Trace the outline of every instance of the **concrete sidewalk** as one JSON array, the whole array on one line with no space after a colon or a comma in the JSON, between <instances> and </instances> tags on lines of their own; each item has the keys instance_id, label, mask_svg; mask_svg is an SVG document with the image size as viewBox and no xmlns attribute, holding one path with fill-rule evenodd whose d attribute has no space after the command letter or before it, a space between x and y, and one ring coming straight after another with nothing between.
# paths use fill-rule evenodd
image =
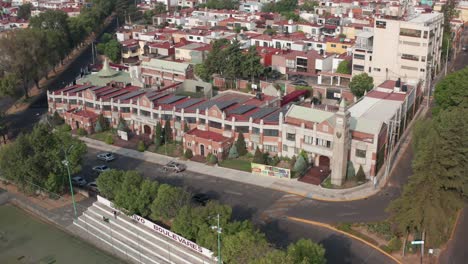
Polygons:
<instances>
[{"instance_id":1,"label":"concrete sidewalk","mask_svg":"<svg viewBox=\"0 0 468 264\"><path fill-rule=\"evenodd\" d=\"M178 162L186 164L188 170L202 174L225 179L272 189L294 194L312 199L328 201L346 201L363 199L377 193L382 186L374 187L370 181L365 184L353 188L345 189L328 189L318 186L300 182L296 179L281 179L269 177L255 176L250 173L216 166L209 166L201 163L190 161L178 160ZM109 151L124 156L158 164L163 165L175 158L146 151L142 152L107 144L103 142L85 137L80 137L89 147L105 151Z\"/></svg>"}]
</instances>

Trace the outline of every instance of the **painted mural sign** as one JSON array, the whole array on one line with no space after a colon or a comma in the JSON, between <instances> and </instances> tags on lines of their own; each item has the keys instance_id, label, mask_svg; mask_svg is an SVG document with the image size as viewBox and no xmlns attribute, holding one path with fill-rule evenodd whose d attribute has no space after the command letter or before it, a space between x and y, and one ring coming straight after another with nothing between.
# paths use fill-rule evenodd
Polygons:
<instances>
[{"instance_id":1,"label":"painted mural sign","mask_svg":"<svg viewBox=\"0 0 468 264\"><path fill-rule=\"evenodd\" d=\"M267 165L254 163L251 163L252 174L255 175L263 176L267 176L281 178L285 178L290 179L291 177L291 173L289 169Z\"/></svg>"}]
</instances>

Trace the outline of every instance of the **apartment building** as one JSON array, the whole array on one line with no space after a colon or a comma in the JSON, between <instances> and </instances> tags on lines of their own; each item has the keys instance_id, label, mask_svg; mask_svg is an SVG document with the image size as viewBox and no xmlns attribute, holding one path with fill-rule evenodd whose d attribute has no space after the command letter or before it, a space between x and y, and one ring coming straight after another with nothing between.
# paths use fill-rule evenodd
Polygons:
<instances>
[{"instance_id":1,"label":"apartment building","mask_svg":"<svg viewBox=\"0 0 468 264\"><path fill-rule=\"evenodd\" d=\"M440 70L443 27L443 15L439 13L424 13L402 20L378 18L375 19L373 33L365 32L358 34L353 52L354 54L353 61L352 74L369 73L374 79L374 84L381 83L386 80L400 78L404 80L421 80L426 81L429 76Z\"/></svg>"}]
</instances>

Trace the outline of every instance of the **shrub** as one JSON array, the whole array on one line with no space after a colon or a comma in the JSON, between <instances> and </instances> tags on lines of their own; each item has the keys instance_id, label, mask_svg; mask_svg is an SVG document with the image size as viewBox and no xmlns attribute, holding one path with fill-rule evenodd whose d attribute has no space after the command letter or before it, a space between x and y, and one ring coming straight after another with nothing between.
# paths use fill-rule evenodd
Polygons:
<instances>
[{"instance_id":1,"label":"shrub","mask_svg":"<svg viewBox=\"0 0 468 264\"><path fill-rule=\"evenodd\" d=\"M191 159L193 157L193 153L191 149L187 149L184 154L184 157L187 159Z\"/></svg>"},{"instance_id":2,"label":"shrub","mask_svg":"<svg viewBox=\"0 0 468 264\"><path fill-rule=\"evenodd\" d=\"M86 130L82 128L78 128L77 130L77 134L80 136L86 136L87 135L87 131Z\"/></svg>"},{"instance_id":3,"label":"shrub","mask_svg":"<svg viewBox=\"0 0 468 264\"><path fill-rule=\"evenodd\" d=\"M70 125L66 124L64 124L57 127L58 132L59 131L64 132L68 132L72 130Z\"/></svg>"},{"instance_id":4,"label":"shrub","mask_svg":"<svg viewBox=\"0 0 468 264\"><path fill-rule=\"evenodd\" d=\"M105 139L105 143L110 145L114 144L114 140L112 135L107 135Z\"/></svg>"},{"instance_id":5,"label":"shrub","mask_svg":"<svg viewBox=\"0 0 468 264\"><path fill-rule=\"evenodd\" d=\"M355 177L355 171L353 163L350 161L348 161L347 166L347 172L346 177L347 179L351 179Z\"/></svg>"},{"instance_id":6,"label":"shrub","mask_svg":"<svg viewBox=\"0 0 468 264\"><path fill-rule=\"evenodd\" d=\"M265 164L265 158L263 154L260 150L258 146L257 145L253 159L253 163L261 164Z\"/></svg>"},{"instance_id":7,"label":"shrub","mask_svg":"<svg viewBox=\"0 0 468 264\"><path fill-rule=\"evenodd\" d=\"M232 159L236 158L240 157L239 156L236 145L234 144L233 144L230 149L229 152L228 158Z\"/></svg>"},{"instance_id":8,"label":"shrub","mask_svg":"<svg viewBox=\"0 0 468 264\"><path fill-rule=\"evenodd\" d=\"M296 163L296 157L295 155L290 159L289 164L289 169L293 170L294 167Z\"/></svg>"},{"instance_id":9,"label":"shrub","mask_svg":"<svg viewBox=\"0 0 468 264\"><path fill-rule=\"evenodd\" d=\"M240 132L238 136L238 138L235 144L237 148L237 153L238 151L239 156L243 156L247 154L248 153L244 136L242 132Z\"/></svg>"},{"instance_id":10,"label":"shrub","mask_svg":"<svg viewBox=\"0 0 468 264\"><path fill-rule=\"evenodd\" d=\"M140 140L137 145L137 150L141 152L144 152L146 148L146 147L143 141L141 140Z\"/></svg>"},{"instance_id":11,"label":"shrub","mask_svg":"<svg viewBox=\"0 0 468 264\"><path fill-rule=\"evenodd\" d=\"M301 155L299 155L297 159L293 169L297 174L298 175L302 174L305 170L307 168L307 164L303 156Z\"/></svg>"},{"instance_id":12,"label":"shrub","mask_svg":"<svg viewBox=\"0 0 468 264\"><path fill-rule=\"evenodd\" d=\"M401 250L402 244L402 243L401 239L395 236L389 241L388 245L380 247L388 253L389 253L395 252Z\"/></svg>"},{"instance_id":13,"label":"shrub","mask_svg":"<svg viewBox=\"0 0 468 264\"><path fill-rule=\"evenodd\" d=\"M356 180L359 182L364 182L366 180L366 176L363 170L362 166L361 164L356 175Z\"/></svg>"},{"instance_id":14,"label":"shrub","mask_svg":"<svg viewBox=\"0 0 468 264\"><path fill-rule=\"evenodd\" d=\"M95 125L94 131L97 133L99 133L103 131L103 129L100 121L98 120Z\"/></svg>"},{"instance_id":15,"label":"shrub","mask_svg":"<svg viewBox=\"0 0 468 264\"><path fill-rule=\"evenodd\" d=\"M217 164L218 160L215 154L214 156L213 154L208 158L210 159L207 159L209 164L213 164L211 165Z\"/></svg>"}]
</instances>

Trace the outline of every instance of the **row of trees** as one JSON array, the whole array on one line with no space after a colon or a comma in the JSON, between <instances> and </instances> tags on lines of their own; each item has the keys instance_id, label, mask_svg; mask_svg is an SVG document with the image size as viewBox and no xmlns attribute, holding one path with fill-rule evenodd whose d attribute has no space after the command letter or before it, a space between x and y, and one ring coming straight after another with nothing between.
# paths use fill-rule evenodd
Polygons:
<instances>
[{"instance_id":1,"label":"row of trees","mask_svg":"<svg viewBox=\"0 0 468 264\"><path fill-rule=\"evenodd\" d=\"M52 128L44 124L37 124L30 134L20 134L15 141L10 144L6 145L0 149L0 169L4 178L13 182L26 191L34 191L36 187L44 188L50 192L59 193L63 193L68 185L68 178L67 169L64 163L66 150L71 174L78 173L81 169L82 156L86 153L87 149L86 145L82 142L72 137L68 131L56 130L52 132Z\"/></svg>"},{"instance_id":2,"label":"row of trees","mask_svg":"<svg viewBox=\"0 0 468 264\"><path fill-rule=\"evenodd\" d=\"M195 70L195 74L202 79L206 81L210 80L213 74L220 74L228 80L233 81L242 77L247 78L251 78L252 82L257 77L264 73L265 68L261 63L261 58L258 54L255 46L250 47L246 53L242 51L239 41L234 40L230 43L225 39L215 40L212 48L205 61L201 64L196 65Z\"/></svg>"},{"instance_id":3,"label":"row of trees","mask_svg":"<svg viewBox=\"0 0 468 264\"><path fill-rule=\"evenodd\" d=\"M232 207L211 200L204 206L194 206L191 202L191 194L181 188L144 179L136 171L123 171L111 170L101 174L97 181L101 194L113 201L117 207L124 209L130 214L137 214L171 225L171 230L199 244L216 252L217 248L217 234L211 228L216 222L216 215L220 214L220 224L223 228L222 241L222 260L226 263L256 263L260 264L283 263L287 264L300 263L325 263L325 251L322 246L305 239L300 240L296 243L289 246L286 251L274 249L267 241L264 234L258 231L250 221L232 221Z\"/></svg>"},{"instance_id":4,"label":"row of trees","mask_svg":"<svg viewBox=\"0 0 468 264\"><path fill-rule=\"evenodd\" d=\"M462 207L468 195L468 176L467 172L468 160L468 67L462 70L449 75L436 85L435 96L436 107L433 112L433 118L429 120L423 120L416 123L413 133L413 147L415 154L413 162L413 173L404 189L401 197L393 202L388 209L392 215L390 219L402 234L412 233L419 237L424 232L427 245L437 247L448 239L456 212Z\"/></svg>"},{"instance_id":5,"label":"row of trees","mask_svg":"<svg viewBox=\"0 0 468 264\"><path fill-rule=\"evenodd\" d=\"M200 3L199 8L204 8L206 7L210 9L225 9L230 10L237 9L239 5L239 0L207 0L205 4L201 4Z\"/></svg>"},{"instance_id":6,"label":"row of trees","mask_svg":"<svg viewBox=\"0 0 468 264\"><path fill-rule=\"evenodd\" d=\"M94 0L90 7L83 7L79 16L69 18L65 12L57 10L48 10L30 19L29 28L10 32L5 37L0 39L0 96L11 96L16 98L24 94L27 98L29 87L33 82L39 87L39 80L43 77L47 77L47 73L52 69L55 71L56 66L61 63L73 48L82 45L83 40L91 33L101 28L103 20L111 13L114 8L114 1L110 0Z\"/></svg>"},{"instance_id":7,"label":"row of trees","mask_svg":"<svg viewBox=\"0 0 468 264\"><path fill-rule=\"evenodd\" d=\"M115 63L119 63L121 59L121 53L122 47L118 40L114 38L113 38L112 34L108 33L104 33L99 44L97 46L97 51L101 54L105 55L108 58L113 62Z\"/></svg>"}]
</instances>

